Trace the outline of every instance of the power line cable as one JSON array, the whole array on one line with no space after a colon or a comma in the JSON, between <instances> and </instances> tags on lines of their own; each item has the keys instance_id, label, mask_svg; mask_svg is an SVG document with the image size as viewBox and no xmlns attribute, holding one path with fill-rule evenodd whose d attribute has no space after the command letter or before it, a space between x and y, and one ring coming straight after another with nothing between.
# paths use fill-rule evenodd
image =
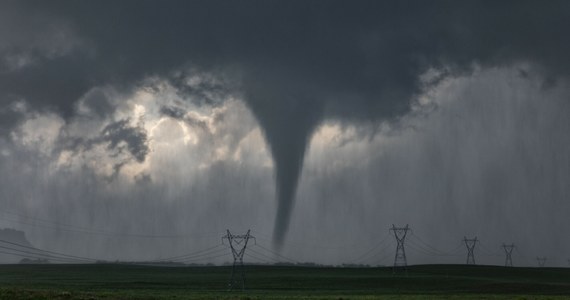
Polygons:
<instances>
[{"instance_id":1,"label":"power line cable","mask_svg":"<svg viewBox=\"0 0 570 300\"><path fill-rule=\"evenodd\" d=\"M47 259L44 257L37 256L31 255L25 255L27 254L8 252L0 250L0 253L10 255L16 256L24 258L37 259L37 260L42 259ZM67 260L52 258L51 260L67 263L75 263L77 262Z\"/></svg>"},{"instance_id":2,"label":"power line cable","mask_svg":"<svg viewBox=\"0 0 570 300\"><path fill-rule=\"evenodd\" d=\"M437 257L451 256L448 254L444 254L435 252L432 250L423 246L422 245L417 243L412 240L409 240L408 243L409 244L411 249L415 250L422 253L422 254L430 256L439 256Z\"/></svg>"},{"instance_id":3,"label":"power line cable","mask_svg":"<svg viewBox=\"0 0 570 300\"><path fill-rule=\"evenodd\" d=\"M205 256L213 255L221 253L227 251L227 249L217 249L219 250L210 251L199 254L188 256L183 257L176 259L169 260L172 261L176 262L179 261L183 261L188 260L197 259L201 258Z\"/></svg>"},{"instance_id":4,"label":"power line cable","mask_svg":"<svg viewBox=\"0 0 570 300\"><path fill-rule=\"evenodd\" d=\"M85 234L98 235L110 237L118 237L125 238L123 237L146 238L162 238L167 239L186 238L190 239L211 238L218 238L220 233L201 235L188 234L172 235L161 235L137 233L125 233L109 231L67 224L29 216L7 211L0 211L0 213L12 215L31 220L43 223L43 224L30 223L25 221L6 218L4 216L4 220L8 221L44 229L62 231Z\"/></svg>"},{"instance_id":5,"label":"power line cable","mask_svg":"<svg viewBox=\"0 0 570 300\"><path fill-rule=\"evenodd\" d=\"M416 235L414 231L412 229L411 234L411 236L416 239L419 243L423 245L423 248L425 248L429 250L442 256L451 254L449 253L441 250L435 247L424 241L417 235Z\"/></svg>"},{"instance_id":6,"label":"power line cable","mask_svg":"<svg viewBox=\"0 0 570 300\"><path fill-rule=\"evenodd\" d=\"M262 246L263 245L258 244L254 244L254 246L256 246L266 251L283 259L290 261L294 263L300 263L297 260L289 258L285 256L281 255L281 254L267 248Z\"/></svg>"},{"instance_id":7,"label":"power line cable","mask_svg":"<svg viewBox=\"0 0 570 300\"><path fill-rule=\"evenodd\" d=\"M357 262L362 260L371 253L379 247L389 239L390 237L389 233L386 233L383 239L376 244L367 251L364 253L358 256L357 258L351 260Z\"/></svg>"},{"instance_id":8,"label":"power line cable","mask_svg":"<svg viewBox=\"0 0 570 300\"><path fill-rule=\"evenodd\" d=\"M40 252L43 252L56 255L63 256L75 259L78 259L92 261L98 261L95 259L67 254L59 252L46 250L36 248L25 245L0 239L1 244L2 243L9 244L24 248L29 249Z\"/></svg>"},{"instance_id":9,"label":"power line cable","mask_svg":"<svg viewBox=\"0 0 570 300\"><path fill-rule=\"evenodd\" d=\"M331 249L343 249L352 248L356 245L359 243L347 244L340 246L335 245L335 246L326 245L320 244L315 244L306 242L292 241L288 241L287 244L288 246L305 248L310 247L310 248ZM263 233L256 230L252 230L253 233L255 233L257 238L264 241L271 242L273 240L271 236Z\"/></svg>"},{"instance_id":10,"label":"power line cable","mask_svg":"<svg viewBox=\"0 0 570 300\"><path fill-rule=\"evenodd\" d=\"M180 261L186 263L188 262L201 261L205 261L210 260L216 258L222 257L230 255L229 253L223 253L225 254L215 255L217 256L203 257L201 258L187 259Z\"/></svg>"},{"instance_id":11,"label":"power line cable","mask_svg":"<svg viewBox=\"0 0 570 300\"><path fill-rule=\"evenodd\" d=\"M270 260L275 263L281 263L283 262L274 257L272 257L263 253L253 250L255 249L250 249L251 251L252 252L262 256ZM293 261L288 260L286 263L292 263L294 264L299 262Z\"/></svg>"},{"instance_id":12,"label":"power line cable","mask_svg":"<svg viewBox=\"0 0 570 300\"><path fill-rule=\"evenodd\" d=\"M480 241L479 240L480 249L483 254L487 256L493 256L502 257L503 255L503 254L496 252L493 251L488 248Z\"/></svg>"},{"instance_id":13,"label":"power line cable","mask_svg":"<svg viewBox=\"0 0 570 300\"><path fill-rule=\"evenodd\" d=\"M391 253L385 253L384 255L374 261L378 262L377 263L377 265L383 264L380 262L385 262L385 260L391 257L393 257L393 254ZM389 264L385 264L383 265L387 265Z\"/></svg>"},{"instance_id":14,"label":"power line cable","mask_svg":"<svg viewBox=\"0 0 570 300\"><path fill-rule=\"evenodd\" d=\"M15 248L2 246L0 244L0 248L14 251L28 255L32 255L36 256L36 258L48 259L61 261L68 262L77 262L75 263L82 262L80 263L92 262L90 261L81 260L77 259L65 258L55 256L48 254L33 252L19 249Z\"/></svg>"},{"instance_id":15,"label":"power line cable","mask_svg":"<svg viewBox=\"0 0 570 300\"><path fill-rule=\"evenodd\" d=\"M392 255L392 253L385 253L385 250L389 247L394 245L388 244L385 245L379 250L371 256L362 259L358 261L353 262L357 264L359 263L363 263L366 261L370 261L374 258L381 254L385 255L383 256ZM383 260L385 258L384 256Z\"/></svg>"},{"instance_id":16,"label":"power line cable","mask_svg":"<svg viewBox=\"0 0 570 300\"><path fill-rule=\"evenodd\" d=\"M267 264L273 263L274 262L263 259L251 254L248 252L249 253L245 253L244 252L245 256L252 258L257 259L257 260Z\"/></svg>"},{"instance_id":17,"label":"power line cable","mask_svg":"<svg viewBox=\"0 0 570 300\"><path fill-rule=\"evenodd\" d=\"M166 261L173 260L186 257L191 256L212 250L221 246L223 246L222 244L218 244L214 246L213 246L203 249L188 253L180 255L164 258L154 259L156 260L151 260L151 262L158 261Z\"/></svg>"},{"instance_id":18,"label":"power line cable","mask_svg":"<svg viewBox=\"0 0 570 300\"><path fill-rule=\"evenodd\" d=\"M428 248L422 244L416 242L412 239L410 239L410 244L422 250L426 254L434 256L447 257L458 256L460 255L453 252L454 251L450 252L437 251L432 250L432 248Z\"/></svg>"},{"instance_id":19,"label":"power line cable","mask_svg":"<svg viewBox=\"0 0 570 300\"><path fill-rule=\"evenodd\" d=\"M249 251L250 251L265 258L266 259L267 259L272 262L277 263L281 262L280 261L274 258L264 254L256 251L250 248Z\"/></svg>"}]
</instances>

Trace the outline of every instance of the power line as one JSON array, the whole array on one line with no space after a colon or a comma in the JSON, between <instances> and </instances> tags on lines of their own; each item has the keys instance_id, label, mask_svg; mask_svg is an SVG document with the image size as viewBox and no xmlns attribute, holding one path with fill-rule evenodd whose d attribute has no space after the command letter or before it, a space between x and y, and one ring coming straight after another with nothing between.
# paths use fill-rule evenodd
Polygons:
<instances>
[{"instance_id":1,"label":"power line","mask_svg":"<svg viewBox=\"0 0 570 300\"><path fill-rule=\"evenodd\" d=\"M484 255L488 256L492 256L501 257L502 255L502 254L493 250L492 250L485 246L485 244L480 241L478 241L480 246L481 246L480 248Z\"/></svg>"},{"instance_id":2,"label":"power line","mask_svg":"<svg viewBox=\"0 0 570 300\"><path fill-rule=\"evenodd\" d=\"M454 255L459 255L459 251L460 253L462 246L463 248L463 244L461 240L457 245L458 246L449 252Z\"/></svg>"},{"instance_id":3,"label":"power line","mask_svg":"<svg viewBox=\"0 0 570 300\"><path fill-rule=\"evenodd\" d=\"M536 257L537 263L538 261L538 265L540 268L544 267L547 260L547 257Z\"/></svg>"},{"instance_id":4,"label":"power line","mask_svg":"<svg viewBox=\"0 0 570 300\"><path fill-rule=\"evenodd\" d=\"M408 244L416 248L416 250L422 251L425 254L433 256L449 256L446 254L442 254L434 251L429 248L426 247L421 244L414 242L414 240L410 239Z\"/></svg>"},{"instance_id":5,"label":"power line","mask_svg":"<svg viewBox=\"0 0 570 300\"><path fill-rule=\"evenodd\" d=\"M430 249L426 248L420 244L415 243L413 240L409 240L408 243L409 248L417 251L420 252L425 255L432 256L451 256L453 255L437 253Z\"/></svg>"},{"instance_id":6,"label":"power line","mask_svg":"<svg viewBox=\"0 0 570 300\"><path fill-rule=\"evenodd\" d=\"M405 227L397 227L396 228L394 224L389 230L393 232L395 238L397 243L396 252L394 262L394 273L397 267L407 267L407 259L404 246L405 239L409 230L410 230L409 225L408 227L407 223Z\"/></svg>"},{"instance_id":7,"label":"power line","mask_svg":"<svg viewBox=\"0 0 570 300\"><path fill-rule=\"evenodd\" d=\"M280 254L267 248L262 246L263 245L257 244L255 244L253 245L264 250L267 252L268 252L281 258L294 263L299 263L298 261L287 257Z\"/></svg>"},{"instance_id":8,"label":"power line","mask_svg":"<svg viewBox=\"0 0 570 300\"><path fill-rule=\"evenodd\" d=\"M522 252L521 251L519 247L515 247L514 250L517 254L525 260L527 264L531 264L534 262L532 262L534 258L530 257L531 256L526 255Z\"/></svg>"},{"instance_id":9,"label":"power line","mask_svg":"<svg viewBox=\"0 0 570 300\"><path fill-rule=\"evenodd\" d=\"M505 252L506 257L505 258L505 266L507 267L511 267L513 266L512 259L512 253L515 246L513 243L509 244L504 244L504 242L502 246Z\"/></svg>"},{"instance_id":10,"label":"power line","mask_svg":"<svg viewBox=\"0 0 570 300\"><path fill-rule=\"evenodd\" d=\"M377 265L388 265L387 263L385 264L381 264L381 262L385 262L392 254L393 253L384 253L384 255L374 261L378 262ZM381 254L381 252L378 253L374 255L375 256L370 257L370 259L377 256L379 254ZM373 265L375 264L370 263Z\"/></svg>"},{"instance_id":11,"label":"power line","mask_svg":"<svg viewBox=\"0 0 570 300\"><path fill-rule=\"evenodd\" d=\"M19 253L8 252L0 250L0 253L4 254L11 255L24 258L37 259L45 259L45 257L30 255ZM51 260L67 263L73 263L73 261L71 261L60 259L52 258Z\"/></svg>"},{"instance_id":12,"label":"power line","mask_svg":"<svg viewBox=\"0 0 570 300\"><path fill-rule=\"evenodd\" d=\"M368 250L351 261L358 262L360 262L361 261L380 246L387 241L390 236L389 234L386 234L385 237Z\"/></svg>"},{"instance_id":13,"label":"power line","mask_svg":"<svg viewBox=\"0 0 570 300\"><path fill-rule=\"evenodd\" d=\"M308 247L312 248L331 249L340 249L355 248L353 247L357 245L360 243L347 244L330 246L332 245L315 244L306 242L292 241L288 241L287 244L288 246L297 247L302 247L306 248ZM268 242L272 242L272 238L269 234L265 234L256 230L251 230L252 232L256 234L257 239L262 240Z\"/></svg>"},{"instance_id":14,"label":"power line","mask_svg":"<svg viewBox=\"0 0 570 300\"><path fill-rule=\"evenodd\" d=\"M109 237L119 237L123 238L125 237L159 239L179 239L186 238L190 239L209 238L218 238L219 233L204 235L180 234L182 235L160 235L137 233L127 233L108 231L98 229L79 226L47 220L7 211L0 211L0 213L12 215L31 220L43 223L43 224L30 223L25 221L6 218L4 216L3 220L17 223L39 228L60 231L64 231L74 233L98 235Z\"/></svg>"},{"instance_id":15,"label":"power line","mask_svg":"<svg viewBox=\"0 0 570 300\"><path fill-rule=\"evenodd\" d=\"M227 238L232 255L234 259L232 267L231 276L228 286L229 290L233 290L236 286L241 283L241 289L245 291L245 268L243 262L243 257L248 243L250 239L256 240L254 236L250 235L250 230L248 230L246 234L240 235L236 235L232 234L228 229L227 234L222 237L222 243ZM241 272L241 277L239 280L236 275L236 268L239 268Z\"/></svg>"},{"instance_id":16,"label":"power line","mask_svg":"<svg viewBox=\"0 0 570 300\"><path fill-rule=\"evenodd\" d=\"M449 252L442 251L438 249L424 241L417 235L415 234L413 230L411 230L411 237L415 238L419 243L423 245L423 247L437 255L444 256L451 256L453 255Z\"/></svg>"},{"instance_id":17,"label":"power line","mask_svg":"<svg viewBox=\"0 0 570 300\"><path fill-rule=\"evenodd\" d=\"M48 259L55 260L63 262L68 262L83 263L87 262L85 260L81 260L68 258L64 258L58 257L48 254L33 252L9 247L1 246L0 244L0 248L15 251L19 253L22 253L26 255L33 255L38 259Z\"/></svg>"},{"instance_id":18,"label":"power line","mask_svg":"<svg viewBox=\"0 0 570 300\"><path fill-rule=\"evenodd\" d=\"M223 253L225 254L221 254L213 256L206 257L194 258L182 260L181 262L188 263L186 262L201 261L205 261L210 260L221 257L228 256L228 253Z\"/></svg>"},{"instance_id":19,"label":"power line","mask_svg":"<svg viewBox=\"0 0 570 300\"><path fill-rule=\"evenodd\" d=\"M261 258L260 258L256 256L249 253L245 253L245 256L255 259L263 263L269 264L274 262Z\"/></svg>"},{"instance_id":20,"label":"power line","mask_svg":"<svg viewBox=\"0 0 570 300\"><path fill-rule=\"evenodd\" d=\"M200 250L199 250L181 255L164 258L161 258L153 260L151 261L167 261L174 260L191 256L205 252L212 250L219 247L223 246L222 244L218 244L214 246L213 246Z\"/></svg>"},{"instance_id":21,"label":"power line","mask_svg":"<svg viewBox=\"0 0 570 300\"><path fill-rule=\"evenodd\" d=\"M224 248L220 248L220 249L213 251L206 252L199 254L188 256L183 257L176 259L170 260L175 262L179 261L196 260L205 259L203 258L211 255L215 255L226 251L226 249Z\"/></svg>"},{"instance_id":22,"label":"power line","mask_svg":"<svg viewBox=\"0 0 570 300\"><path fill-rule=\"evenodd\" d=\"M4 240L0 239L1 244L2 243L9 244L24 248L33 250L38 252L42 252L56 255L68 257L74 259L84 260L91 261L97 261L97 260L90 258L72 255L67 254L59 252L44 250L28 246L17 243Z\"/></svg>"},{"instance_id":23,"label":"power line","mask_svg":"<svg viewBox=\"0 0 570 300\"><path fill-rule=\"evenodd\" d=\"M356 261L353 262L356 263L364 263L365 261L369 261L373 258L377 257L378 255L384 253L385 255L385 251L394 244L389 243L387 244L386 244L382 247L376 251L372 252L370 252L371 256L369 255L367 255Z\"/></svg>"},{"instance_id":24,"label":"power line","mask_svg":"<svg viewBox=\"0 0 570 300\"><path fill-rule=\"evenodd\" d=\"M392 255L392 253L390 252L385 252L390 246L394 246L391 244L386 244L385 246L380 249L375 253L373 255L361 260L356 262L357 263L363 263L366 261L370 261L368 262L374 261L373 259L377 257L378 255L383 254L382 258L380 259L375 260L377 261L382 261L388 256Z\"/></svg>"},{"instance_id":25,"label":"power line","mask_svg":"<svg viewBox=\"0 0 570 300\"><path fill-rule=\"evenodd\" d=\"M260 252L253 250L255 249L250 248L249 251L261 256L262 256L276 263L279 263L280 261L274 258Z\"/></svg>"},{"instance_id":26,"label":"power line","mask_svg":"<svg viewBox=\"0 0 570 300\"><path fill-rule=\"evenodd\" d=\"M476 237L472 239L468 239L465 237L464 236L463 243L464 241L466 248L467 246L467 260L466 264L468 265L473 264L471 265L475 265L475 261L474 252L475 247L478 241Z\"/></svg>"}]
</instances>

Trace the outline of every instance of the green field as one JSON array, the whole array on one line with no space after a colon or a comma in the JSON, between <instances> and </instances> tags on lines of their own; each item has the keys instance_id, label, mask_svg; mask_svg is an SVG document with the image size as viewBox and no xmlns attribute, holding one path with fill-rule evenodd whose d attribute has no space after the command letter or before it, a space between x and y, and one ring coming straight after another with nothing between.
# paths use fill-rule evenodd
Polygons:
<instances>
[{"instance_id":1,"label":"green field","mask_svg":"<svg viewBox=\"0 0 570 300\"><path fill-rule=\"evenodd\" d=\"M93 264L89 265L0 265L0 299L231 299L448 299L570 299L570 269L560 268L508 268L493 266L432 265L410 267L408 271L393 274L391 268L328 268L248 266L246 291L226 291L230 267L162 267L110 264Z\"/></svg>"}]
</instances>

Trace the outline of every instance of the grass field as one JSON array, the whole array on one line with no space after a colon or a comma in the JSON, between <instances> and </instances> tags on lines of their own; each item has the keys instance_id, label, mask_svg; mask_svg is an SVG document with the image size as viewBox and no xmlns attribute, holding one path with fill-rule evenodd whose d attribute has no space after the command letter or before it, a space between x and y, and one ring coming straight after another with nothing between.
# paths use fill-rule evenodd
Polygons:
<instances>
[{"instance_id":1,"label":"grass field","mask_svg":"<svg viewBox=\"0 0 570 300\"><path fill-rule=\"evenodd\" d=\"M246 292L236 291L230 292L226 290L230 267L162 267L109 264L87 265L0 265L0 299L287 299L291 298L298 299L570 299L570 269L558 268L508 268L493 266L432 265L410 267L407 273L401 272L394 275L390 268L326 268L247 266Z\"/></svg>"}]
</instances>

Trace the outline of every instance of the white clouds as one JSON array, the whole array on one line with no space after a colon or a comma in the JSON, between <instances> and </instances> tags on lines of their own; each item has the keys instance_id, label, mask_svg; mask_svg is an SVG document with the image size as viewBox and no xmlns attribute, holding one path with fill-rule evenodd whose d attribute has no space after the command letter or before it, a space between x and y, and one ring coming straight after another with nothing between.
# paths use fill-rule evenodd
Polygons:
<instances>
[{"instance_id":1,"label":"white clouds","mask_svg":"<svg viewBox=\"0 0 570 300\"><path fill-rule=\"evenodd\" d=\"M59 137L60 131L64 123L63 119L55 114L51 113L47 113L45 114L34 114L21 125L16 132L13 132L12 137L15 142L31 150L35 150L49 157L56 146L55 143Z\"/></svg>"},{"instance_id":2,"label":"white clouds","mask_svg":"<svg viewBox=\"0 0 570 300\"><path fill-rule=\"evenodd\" d=\"M20 144L31 149L40 149L46 156L57 150L53 155L56 166L77 172L86 167L105 179L123 175L132 184L142 175L147 175L151 180L174 179L164 173L182 174L181 178L188 178L188 173L200 172L221 161L231 161L248 164L245 158L257 157L265 167L271 165L260 131L253 117L243 102L231 96L221 99L215 99L216 105L199 104L184 98L177 88L158 78L149 78L141 86L128 94L119 92L111 86L94 87L76 102L76 113L67 123L54 113L32 113L13 133L13 137ZM193 74L188 81L196 86L203 83L199 74ZM205 75L207 82L216 81L209 75Z\"/></svg>"}]
</instances>

